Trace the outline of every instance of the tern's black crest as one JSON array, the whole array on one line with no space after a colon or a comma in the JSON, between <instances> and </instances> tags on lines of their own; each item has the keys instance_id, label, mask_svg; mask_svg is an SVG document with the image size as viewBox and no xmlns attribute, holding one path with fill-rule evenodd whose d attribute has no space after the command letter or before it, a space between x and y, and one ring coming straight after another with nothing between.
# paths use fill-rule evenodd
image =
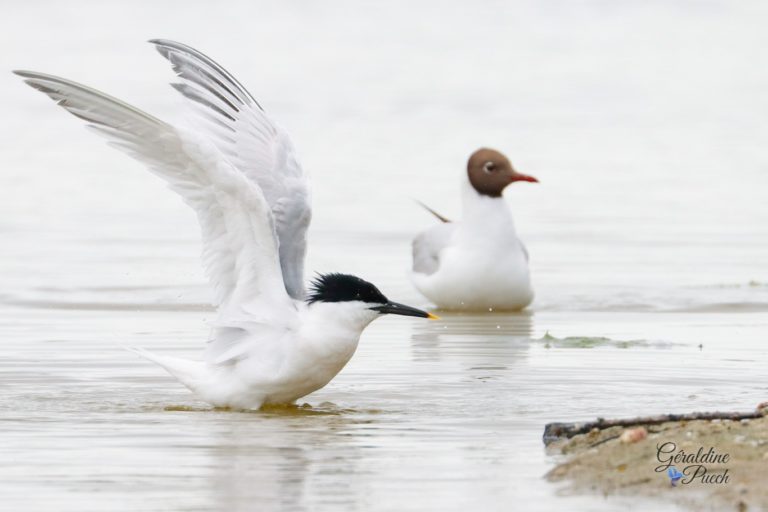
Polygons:
<instances>
[{"instance_id":1,"label":"tern's black crest","mask_svg":"<svg viewBox=\"0 0 768 512\"><path fill-rule=\"evenodd\" d=\"M329 302L360 301L375 304L386 304L388 300L374 285L364 280L352 275L336 273L318 275L312 282L307 300L309 304L317 302Z\"/></svg>"}]
</instances>

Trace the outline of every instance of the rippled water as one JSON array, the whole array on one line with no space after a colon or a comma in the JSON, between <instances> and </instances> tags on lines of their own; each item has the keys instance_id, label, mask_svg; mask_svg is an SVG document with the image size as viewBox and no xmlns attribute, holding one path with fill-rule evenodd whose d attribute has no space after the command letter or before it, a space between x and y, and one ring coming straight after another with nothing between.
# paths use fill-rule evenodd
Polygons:
<instances>
[{"instance_id":1,"label":"rippled water","mask_svg":"<svg viewBox=\"0 0 768 512\"><path fill-rule=\"evenodd\" d=\"M0 77L6 108L0 128L0 237L0 497L8 510L508 510L518 505L530 510L644 508L637 501L563 496L540 477L556 462L544 453L541 436L545 422L704 409L751 409L768 395L765 333L768 326L768 156L768 75L760 51L768 44L762 3L489 2L465 8L458 3L382 4L237 3L212 12L203 2L148 3L140 8L82 0L16 5L2 22L3 65L52 71L97 86L169 119L178 118L179 103L165 83L171 74L142 40L170 36L198 46L230 68L292 133L306 166L313 172L315 213L308 269L349 271L373 280L394 300L426 306L406 280L411 235L432 223L410 200L417 196L451 218L459 215L458 179L466 155L481 143L507 151L521 171L536 175L542 184L514 186L508 195L532 259L537 299L525 314L445 315L442 323L387 317L369 327L352 362L328 387L306 398L307 407L248 413L211 411L157 368L119 348L126 344L195 358L208 332L208 292L198 264L199 243L193 215L138 165L113 152L10 74Z\"/></svg>"}]
</instances>

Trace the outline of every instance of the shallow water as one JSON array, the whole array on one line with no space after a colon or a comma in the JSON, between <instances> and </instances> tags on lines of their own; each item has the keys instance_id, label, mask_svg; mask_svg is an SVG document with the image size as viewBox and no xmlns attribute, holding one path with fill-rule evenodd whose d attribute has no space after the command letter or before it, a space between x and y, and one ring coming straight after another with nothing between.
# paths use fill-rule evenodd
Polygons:
<instances>
[{"instance_id":1,"label":"shallow water","mask_svg":"<svg viewBox=\"0 0 768 512\"><path fill-rule=\"evenodd\" d=\"M81 1L16 5L0 29L4 66L41 69L93 84L166 118L178 118L179 104L165 83L172 75L142 40L169 36L198 46L230 68L289 130L314 178L314 217L308 270L357 272L398 302L427 306L407 282L410 237L432 223L410 200L417 196L451 218L459 215L458 181L466 154L482 143L508 151L520 170L537 176L542 184L514 186L508 195L530 254L538 298L527 313L443 316L442 322L387 317L369 327L352 362L328 387L304 399L309 406L249 413L211 410L158 369L120 348L126 344L195 358L208 334L208 292L198 264L199 239L192 214L138 165L115 153L9 74L0 78L0 91L8 100L0 134L7 143L0 155L0 433L0 496L8 510L507 510L519 504L530 510L647 508L635 500L564 496L541 476L557 461L545 453L541 438L545 422L710 409L749 410L768 396L765 332L768 325L768 214L765 142L768 138L768 70L758 64L768 40L762 3L706 3L490 2L467 9L443 3L319 6L301 3L238 3L231 12L209 12L202 2L171 2L128 11L114 3ZM30 37L29 28L43 26L45 36Z\"/></svg>"}]
</instances>

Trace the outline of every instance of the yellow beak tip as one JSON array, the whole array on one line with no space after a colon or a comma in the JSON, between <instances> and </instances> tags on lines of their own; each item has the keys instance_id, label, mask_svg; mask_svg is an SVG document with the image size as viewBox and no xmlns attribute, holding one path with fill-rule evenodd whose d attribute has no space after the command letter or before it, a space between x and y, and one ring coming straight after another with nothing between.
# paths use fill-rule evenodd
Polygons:
<instances>
[{"instance_id":1,"label":"yellow beak tip","mask_svg":"<svg viewBox=\"0 0 768 512\"><path fill-rule=\"evenodd\" d=\"M431 320L439 320L442 319L438 316L431 313L428 313L428 314L427 318Z\"/></svg>"}]
</instances>

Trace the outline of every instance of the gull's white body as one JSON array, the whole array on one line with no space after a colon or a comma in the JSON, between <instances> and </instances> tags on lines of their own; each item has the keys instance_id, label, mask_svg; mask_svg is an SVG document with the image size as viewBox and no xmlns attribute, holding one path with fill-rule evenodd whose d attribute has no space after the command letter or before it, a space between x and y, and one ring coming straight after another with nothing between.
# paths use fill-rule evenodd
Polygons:
<instances>
[{"instance_id":1,"label":"gull's white body","mask_svg":"<svg viewBox=\"0 0 768 512\"><path fill-rule=\"evenodd\" d=\"M462 310L519 310L530 304L534 294L531 286L527 251L517 236L511 210L503 197L495 198L481 195L465 180L463 187L463 215L461 221L442 223L418 235L413 242L413 270L410 275L413 283L419 291L440 308Z\"/></svg>"},{"instance_id":2,"label":"gull's white body","mask_svg":"<svg viewBox=\"0 0 768 512\"><path fill-rule=\"evenodd\" d=\"M166 182L197 214L203 237L203 265L214 289L218 315L202 362L153 354L137 348L136 352L160 365L207 402L220 407L257 408L266 403L289 403L326 385L344 367L354 353L363 329L379 314L360 301L305 304L303 273L307 229L311 215L308 180L297 160L289 138L267 116L251 95L225 70L196 50L171 41L153 41L162 55L170 61L182 82L176 86L202 118L196 131L187 131L170 125L116 99L66 79L34 72L17 71L33 87L45 93L73 114L89 122L89 127L110 139L110 144L146 164L150 170Z\"/></svg>"}]
</instances>

